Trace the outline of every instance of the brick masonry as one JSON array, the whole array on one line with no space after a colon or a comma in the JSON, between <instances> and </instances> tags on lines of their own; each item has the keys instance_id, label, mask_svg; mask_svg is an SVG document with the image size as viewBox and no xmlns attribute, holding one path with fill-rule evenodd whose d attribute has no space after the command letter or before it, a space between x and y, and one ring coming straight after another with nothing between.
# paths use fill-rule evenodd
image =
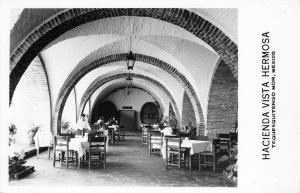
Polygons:
<instances>
[{"instance_id":1,"label":"brick masonry","mask_svg":"<svg viewBox=\"0 0 300 193\"><path fill-rule=\"evenodd\" d=\"M182 126L188 126L190 122L193 126L195 126L197 125L195 115L195 113L190 99L186 92L185 91L183 96L182 111Z\"/></svg>"},{"instance_id":2,"label":"brick masonry","mask_svg":"<svg viewBox=\"0 0 300 193\"><path fill-rule=\"evenodd\" d=\"M227 133L231 131L234 131L235 125L237 122L238 110L237 112L238 98L238 83L231 71L224 61L221 61L215 72L214 78L213 78L210 90L208 107L207 124L207 128L208 136L215 138L217 133Z\"/></svg>"},{"instance_id":3,"label":"brick masonry","mask_svg":"<svg viewBox=\"0 0 300 193\"><path fill-rule=\"evenodd\" d=\"M11 50L10 63L10 67L11 71L10 76L10 103L16 87L23 74L31 62L42 49L59 36L69 30L82 24L92 21L100 19L121 16L128 16L149 17L168 22L183 28L202 40L212 47L216 51L229 67L236 79L238 76L238 68L237 64L238 60L238 46L232 41L218 28L198 15L185 9L147 9L127 8L125 9L72 9L48 11L49 19L43 23L36 29L29 32L25 39L19 42L13 42L13 45L18 45L15 49ZM11 39L15 39L21 33L25 32L21 30L18 30L18 26L15 26L11 34ZM34 10L31 14L35 14ZM53 17L49 16L53 13Z\"/></svg>"}]
</instances>

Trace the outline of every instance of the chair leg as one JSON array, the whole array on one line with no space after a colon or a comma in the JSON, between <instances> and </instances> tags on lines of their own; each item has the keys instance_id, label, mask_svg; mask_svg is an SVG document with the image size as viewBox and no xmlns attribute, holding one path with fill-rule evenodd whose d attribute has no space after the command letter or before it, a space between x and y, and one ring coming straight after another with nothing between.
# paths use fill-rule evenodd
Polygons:
<instances>
[{"instance_id":1,"label":"chair leg","mask_svg":"<svg viewBox=\"0 0 300 193\"><path fill-rule=\"evenodd\" d=\"M179 152L178 157L179 170L181 170L181 152Z\"/></svg>"},{"instance_id":2,"label":"chair leg","mask_svg":"<svg viewBox=\"0 0 300 193\"><path fill-rule=\"evenodd\" d=\"M91 170L91 152L89 152L89 170Z\"/></svg>"},{"instance_id":3,"label":"chair leg","mask_svg":"<svg viewBox=\"0 0 300 193\"><path fill-rule=\"evenodd\" d=\"M56 150L54 148L53 153L53 167L55 167L56 157Z\"/></svg>"},{"instance_id":4,"label":"chair leg","mask_svg":"<svg viewBox=\"0 0 300 193\"><path fill-rule=\"evenodd\" d=\"M190 153L188 150L187 154L188 154L187 158L188 156L188 165L190 172L192 169L192 158Z\"/></svg>"},{"instance_id":5,"label":"chair leg","mask_svg":"<svg viewBox=\"0 0 300 193\"><path fill-rule=\"evenodd\" d=\"M216 166L215 157L213 154L213 160L214 166L213 164L214 169L213 167L215 173L216 169Z\"/></svg>"},{"instance_id":6,"label":"chair leg","mask_svg":"<svg viewBox=\"0 0 300 193\"><path fill-rule=\"evenodd\" d=\"M48 148L48 160L50 157L50 145Z\"/></svg>"},{"instance_id":7,"label":"chair leg","mask_svg":"<svg viewBox=\"0 0 300 193\"><path fill-rule=\"evenodd\" d=\"M69 163L69 152L66 152L67 156L66 154L66 163L68 169Z\"/></svg>"},{"instance_id":8,"label":"chair leg","mask_svg":"<svg viewBox=\"0 0 300 193\"><path fill-rule=\"evenodd\" d=\"M104 151L103 156L104 162L103 167L106 168L106 153Z\"/></svg>"},{"instance_id":9,"label":"chair leg","mask_svg":"<svg viewBox=\"0 0 300 193\"><path fill-rule=\"evenodd\" d=\"M201 168L201 153L199 153L199 164L198 162L199 166L198 167L200 168L198 168L200 172Z\"/></svg>"},{"instance_id":10,"label":"chair leg","mask_svg":"<svg viewBox=\"0 0 300 193\"><path fill-rule=\"evenodd\" d=\"M75 157L76 161L75 159L76 163L76 167L78 167L78 152L76 150L75 154L76 158Z\"/></svg>"}]
</instances>

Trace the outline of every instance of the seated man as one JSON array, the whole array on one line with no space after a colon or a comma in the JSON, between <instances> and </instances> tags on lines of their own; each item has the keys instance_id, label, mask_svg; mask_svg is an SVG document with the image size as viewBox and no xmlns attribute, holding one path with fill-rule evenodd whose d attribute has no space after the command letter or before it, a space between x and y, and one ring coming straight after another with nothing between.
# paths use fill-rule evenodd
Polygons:
<instances>
[{"instance_id":1,"label":"seated man","mask_svg":"<svg viewBox=\"0 0 300 193\"><path fill-rule=\"evenodd\" d=\"M77 129L84 131L90 132L91 130L91 128L87 120L86 121L86 117L85 114L81 114L81 117L78 121L76 125Z\"/></svg>"},{"instance_id":2,"label":"seated man","mask_svg":"<svg viewBox=\"0 0 300 193\"><path fill-rule=\"evenodd\" d=\"M114 116L110 123L110 125L118 125L118 122L115 118Z\"/></svg>"},{"instance_id":3,"label":"seated man","mask_svg":"<svg viewBox=\"0 0 300 193\"><path fill-rule=\"evenodd\" d=\"M97 121L95 125L99 125L101 129L103 127L104 121L103 117L99 117L99 120Z\"/></svg>"}]
</instances>

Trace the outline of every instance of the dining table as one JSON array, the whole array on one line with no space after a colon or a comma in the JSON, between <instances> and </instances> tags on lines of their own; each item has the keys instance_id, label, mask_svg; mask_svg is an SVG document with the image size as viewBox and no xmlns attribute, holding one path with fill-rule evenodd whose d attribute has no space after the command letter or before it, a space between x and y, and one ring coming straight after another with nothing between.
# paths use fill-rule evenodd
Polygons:
<instances>
[{"instance_id":1,"label":"dining table","mask_svg":"<svg viewBox=\"0 0 300 193\"><path fill-rule=\"evenodd\" d=\"M192 140L186 138L182 140L181 147L184 148L188 149L189 155L188 153L189 159L189 168L191 171L191 156L197 154L199 155L199 161L200 159L200 153L208 151L212 151L212 142L210 141ZM163 144L161 150L162 155L163 159L166 159L166 143L164 139ZM168 142L168 145L178 146L178 143L174 142Z\"/></svg>"},{"instance_id":2,"label":"dining table","mask_svg":"<svg viewBox=\"0 0 300 193\"><path fill-rule=\"evenodd\" d=\"M89 146L90 144L88 140L88 134L87 134L83 136L81 135L75 135L75 138L71 138L69 144L69 150L73 150L78 152L78 157L80 158L84 156L87 149L88 150L89 150ZM106 154L108 151L108 143L106 143Z\"/></svg>"}]
</instances>

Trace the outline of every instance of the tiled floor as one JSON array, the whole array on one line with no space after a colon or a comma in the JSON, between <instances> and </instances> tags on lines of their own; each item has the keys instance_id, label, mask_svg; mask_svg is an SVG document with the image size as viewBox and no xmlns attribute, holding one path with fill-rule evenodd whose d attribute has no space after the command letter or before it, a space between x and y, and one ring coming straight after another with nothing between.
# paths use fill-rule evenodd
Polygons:
<instances>
[{"instance_id":1,"label":"tiled floor","mask_svg":"<svg viewBox=\"0 0 300 193\"><path fill-rule=\"evenodd\" d=\"M236 183L222 175L221 173L216 173L212 171L198 171L197 169L190 171L185 168L180 171L176 168L170 168L166 169L165 164L161 156L157 155L148 156L148 154L146 145L141 145L141 138L139 135L131 133L131 136L126 136L125 141L116 141L115 146L110 146L107 158L107 165L105 169L101 168L93 169L90 172L88 169L76 168L72 166L67 169L59 164L54 169L52 165L52 156L49 160L47 157L47 152L41 153L39 159L35 157L27 159L27 165L34 165L36 171L25 178L20 180L10 180L10 185L19 186L33 185L40 186L56 185L73 186L150 186L193 187L197 186L204 187L236 187Z\"/></svg>"}]
</instances>

